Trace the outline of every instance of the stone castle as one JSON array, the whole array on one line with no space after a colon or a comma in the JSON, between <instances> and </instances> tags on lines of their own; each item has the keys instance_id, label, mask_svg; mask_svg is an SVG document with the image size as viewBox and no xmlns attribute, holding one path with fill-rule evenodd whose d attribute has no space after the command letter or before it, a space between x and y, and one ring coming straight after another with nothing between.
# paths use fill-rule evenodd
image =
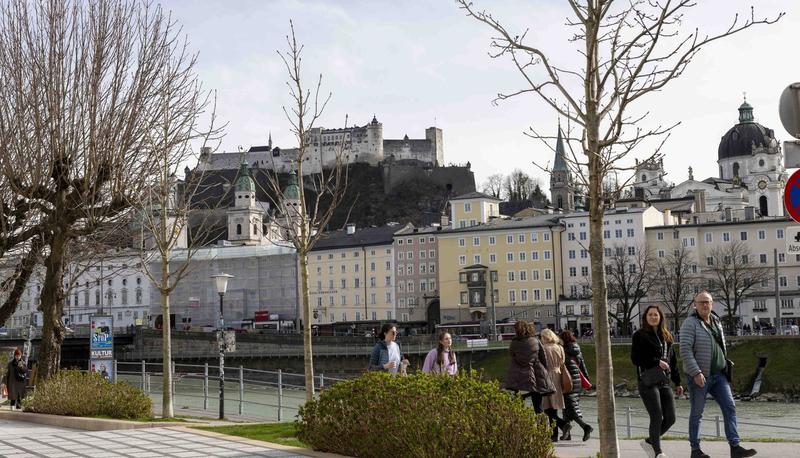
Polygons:
<instances>
[{"instance_id":1,"label":"stone castle","mask_svg":"<svg viewBox=\"0 0 800 458\"><path fill-rule=\"evenodd\" d=\"M402 165L409 165L427 168L440 167L444 165L443 139L441 129L434 127L425 129L425 139L410 139L407 135L402 139L383 139L383 124L374 117L367 125L338 129L313 128L308 133L306 158L303 167L303 174L319 173L322 169L331 167L335 164L338 153L342 155L346 163L362 163L377 165L386 160ZM212 154L207 150L202 152L198 166L199 170L226 170L238 168L244 154L247 162L253 166L264 169L287 173L294 169L298 154L298 148L283 149L273 146L271 136L267 145L251 147L246 153L238 152L228 152Z\"/></svg>"}]
</instances>

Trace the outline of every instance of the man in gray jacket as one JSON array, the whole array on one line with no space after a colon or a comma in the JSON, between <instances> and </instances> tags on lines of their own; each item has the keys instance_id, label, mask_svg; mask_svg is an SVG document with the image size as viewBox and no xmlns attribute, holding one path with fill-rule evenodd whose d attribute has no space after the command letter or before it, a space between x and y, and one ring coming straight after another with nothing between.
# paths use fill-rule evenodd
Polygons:
<instances>
[{"instance_id":1,"label":"man in gray jacket","mask_svg":"<svg viewBox=\"0 0 800 458\"><path fill-rule=\"evenodd\" d=\"M684 321L680 330L680 351L683 362L683 370L687 377L687 387L689 392L691 407L689 422L689 440L692 451L691 458L710 458L700 448L700 424L705 405L706 395L710 394L717 402L723 414L725 434L730 446L731 458L749 457L756 454L755 450L742 447L737 430L736 409L730 386L729 373L726 374L727 365L725 337L718 317L712 313L713 303L712 296L706 290L695 295L694 302L695 312Z\"/></svg>"}]
</instances>

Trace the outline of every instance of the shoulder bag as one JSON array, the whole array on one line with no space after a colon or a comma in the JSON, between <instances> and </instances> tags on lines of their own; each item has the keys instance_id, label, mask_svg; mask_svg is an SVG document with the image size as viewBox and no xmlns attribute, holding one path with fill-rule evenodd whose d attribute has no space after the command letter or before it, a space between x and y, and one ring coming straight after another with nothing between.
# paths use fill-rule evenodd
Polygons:
<instances>
[{"instance_id":1,"label":"shoulder bag","mask_svg":"<svg viewBox=\"0 0 800 458\"><path fill-rule=\"evenodd\" d=\"M562 363L560 367L560 373L562 392L564 393L568 393L572 391L573 387L571 376L566 368L565 364Z\"/></svg>"}]
</instances>

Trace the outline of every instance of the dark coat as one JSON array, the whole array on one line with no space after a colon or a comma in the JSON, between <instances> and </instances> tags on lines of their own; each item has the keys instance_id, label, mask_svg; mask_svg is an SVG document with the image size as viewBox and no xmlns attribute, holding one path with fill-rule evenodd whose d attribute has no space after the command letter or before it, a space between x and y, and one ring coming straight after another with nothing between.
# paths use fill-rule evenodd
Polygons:
<instances>
[{"instance_id":1,"label":"dark coat","mask_svg":"<svg viewBox=\"0 0 800 458\"><path fill-rule=\"evenodd\" d=\"M544 393L550 393L554 392L554 387L547 374L544 352L540 341L536 337L519 338L515 337L511 342L509 349L511 356L511 360L506 379L506 388L511 390Z\"/></svg>"},{"instance_id":2,"label":"dark coat","mask_svg":"<svg viewBox=\"0 0 800 458\"><path fill-rule=\"evenodd\" d=\"M637 368L637 374L641 374L644 370L657 366L662 356L662 350L659 343L659 339L653 331L640 329L634 333L632 337L631 356L631 361ZM670 369L670 380L677 386L681 384L680 375L677 365L677 358L672 343L667 342L667 357ZM660 339L663 343L663 338Z\"/></svg>"},{"instance_id":3,"label":"dark coat","mask_svg":"<svg viewBox=\"0 0 800 458\"><path fill-rule=\"evenodd\" d=\"M10 400L22 400L26 395L26 383L25 376L27 372L27 368L22 360L16 361L13 357L8 364L6 374L4 378L4 382L8 391L8 396Z\"/></svg>"},{"instance_id":4,"label":"dark coat","mask_svg":"<svg viewBox=\"0 0 800 458\"><path fill-rule=\"evenodd\" d=\"M565 365L571 377L573 389L570 393L582 393L582 388L580 376L581 371L588 378L589 376L581 350L577 342L572 342L564 346L565 356Z\"/></svg>"}]
</instances>

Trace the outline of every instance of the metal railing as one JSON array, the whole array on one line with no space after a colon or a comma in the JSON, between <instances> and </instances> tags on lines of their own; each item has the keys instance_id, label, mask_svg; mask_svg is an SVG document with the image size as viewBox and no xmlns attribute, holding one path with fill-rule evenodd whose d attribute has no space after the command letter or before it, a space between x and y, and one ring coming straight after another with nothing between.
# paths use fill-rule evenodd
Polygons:
<instances>
[{"instance_id":1,"label":"metal railing","mask_svg":"<svg viewBox=\"0 0 800 458\"><path fill-rule=\"evenodd\" d=\"M241 366L236 367L226 366L225 385L225 399L226 415L235 415L262 420L281 421L294 416L305 401L304 374L252 369ZM175 407L189 410L217 412L218 402L219 366L206 364L178 364L172 363L172 390ZM140 387L159 404L162 391L164 369L162 364L143 361L127 362L115 361L114 366L117 379ZM320 390L343 379L330 377L321 373L315 376L315 386Z\"/></svg>"}]
</instances>

